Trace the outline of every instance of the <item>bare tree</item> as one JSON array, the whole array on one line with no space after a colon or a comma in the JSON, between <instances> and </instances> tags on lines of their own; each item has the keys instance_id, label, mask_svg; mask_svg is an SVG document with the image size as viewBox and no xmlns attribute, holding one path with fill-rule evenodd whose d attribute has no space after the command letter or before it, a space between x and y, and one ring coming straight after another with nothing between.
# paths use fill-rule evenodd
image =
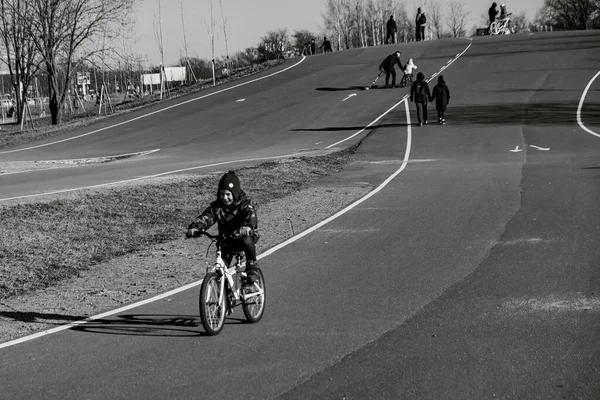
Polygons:
<instances>
[{"instance_id":1,"label":"bare tree","mask_svg":"<svg viewBox=\"0 0 600 400\"><path fill-rule=\"evenodd\" d=\"M216 86L215 67L215 48L216 26L216 22L214 14L214 10L212 0L209 0L209 12L210 14L208 23L205 19L206 29L211 41L212 69L213 86Z\"/></svg>"},{"instance_id":2,"label":"bare tree","mask_svg":"<svg viewBox=\"0 0 600 400\"><path fill-rule=\"evenodd\" d=\"M31 3L25 0L0 0L0 38L6 54L6 61L11 81L15 94L18 122L22 122L24 102L26 100L28 89L31 84L33 77L39 69L41 61L35 50L35 45L31 33L33 20L28 17L31 10Z\"/></svg>"},{"instance_id":3,"label":"bare tree","mask_svg":"<svg viewBox=\"0 0 600 400\"><path fill-rule=\"evenodd\" d=\"M569 30L582 29L592 29L600 27L600 0L545 0L541 10L542 15L545 19L544 23L554 26L559 29Z\"/></svg>"},{"instance_id":4,"label":"bare tree","mask_svg":"<svg viewBox=\"0 0 600 400\"><path fill-rule=\"evenodd\" d=\"M440 39L443 38L443 26L442 22L443 16L442 9L440 5L437 0L429 0L427 7L428 9L428 23L429 29L436 39Z\"/></svg>"},{"instance_id":5,"label":"bare tree","mask_svg":"<svg viewBox=\"0 0 600 400\"><path fill-rule=\"evenodd\" d=\"M158 18L155 14L154 21L154 26L153 24L155 38L159 51L161 59L160 72L160 99L163 99L163 94L165 90L165 85L164 60L164 45L162 27L162 17L161 2L162 1L158 0Z\"/></svg>"},{"instance_id":6,"label":"bare tree","mask_svg":"<svg viewBox=\"0 0 600 400\"><path fill-rule=\"evenodd\" d=\"M273 31L268 31L266 35L262 37L261 41L262 43L258 47L258 51L264 60L268 60L282 58L285 51L290 48L290 41L287 29L284 28Z\"/></svg>"},{"instance_id":7,"label":"bare tree","mask_svg":"<svg viewBox=\"0 0 600 400\"><path fill-rule=\"evenodd\" d=\"M230 63L230 59L228 49L227 28L227 20L224 15L223 8L222 0L219 0L220 11L221 17L221 21L220 26L223 32L224 36L225 45L226 53L226 68L229 69L231 68Z\"/></svg>"},{"instance_id":8,"label":"bare tree","mask_svg":"<svg viewBox=\"0 0 600 400\"><path fill-rule=\"evenodd\" d=\"M466 11L467 8L464 2L459 0L453 0L448 4L449 14L447 21L447 25L450 30L453 37L460 37L465 35L466 31L465 26L466 26L467 18L471 11Z\"/></svg>"},{"instance_id":9,"label":"bare tree","mask_svg":"<svg viewBox=\"0 0 600 400\"><path fill-rule=\"evenodd\" d=\"M106 46L112 47L113 41L117 36L114 27L127 22L127 18L136 0L26 0L31 2L32 8L29 17L33 20L32 27L32 37L45 65L48 76L49 98L49 107L53 124L59 124L61 120L61 109L67 98L72 79L74 62L79 62L89 56L93 55L98 50L88 45L102 37L106 37ZM64 79L61 86L59 82L59 75L63 75ZM79 61L75 58L79 54Z\"/></svg>"}]
</instances>

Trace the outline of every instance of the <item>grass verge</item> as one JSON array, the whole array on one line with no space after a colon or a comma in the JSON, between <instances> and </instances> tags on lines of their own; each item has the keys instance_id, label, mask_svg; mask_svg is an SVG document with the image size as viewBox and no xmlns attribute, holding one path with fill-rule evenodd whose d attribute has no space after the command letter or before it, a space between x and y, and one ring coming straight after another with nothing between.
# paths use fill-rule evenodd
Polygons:
<instances>
[{"instance_id":1,"label":"grass verge","mask_svg":"<svg viewBox=\"0 0 600 400\"><path fill-rule=\"evenodd\" d=\"M76 276L81 272L111 258L139 250L148 246L180 238L188 224L215 196L217 183L221 173L215 173L164 184L147 184L130 187L115 188L97 193L81 192L70 198L1 207L0 212L0 235L3 239L0 245L0 300L33 290L50 286L65 279ZM260 226L260 208L271 201L282 198L309 186L320 177L338 171L353 159L354 148L316 157L300 157L269 162L237 171L244 189L257 205Z\"/></svg>"}]
</instances>

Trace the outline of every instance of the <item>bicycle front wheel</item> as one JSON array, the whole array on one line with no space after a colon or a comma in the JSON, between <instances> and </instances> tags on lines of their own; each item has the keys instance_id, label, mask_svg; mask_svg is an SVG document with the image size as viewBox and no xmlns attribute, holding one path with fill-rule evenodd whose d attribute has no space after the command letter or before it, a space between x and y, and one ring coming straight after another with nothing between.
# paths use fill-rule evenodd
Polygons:
<instances>
[{"instance_id":1,"label":"bicycle front wheel","mask_svg":"<svg viewBox=\"0 0 600 400\"><path fill-rule=\"evenodd\" d=\"M252 286L244 288L244 298L242 304L243 311L246 318L250 323L256 323L261 319L264 313L266 296L266 292L264 276L260 268L255 268L255 273L257 280Z\"/></svg>"},{"instance_id":2,"label":"bicycle front wheel","mask_svg":"<svg viewBox=\"0 0 600 400\"><path fill-rule=\"evenodd\" d=\"M206 274L203 280L200 291L199 300L199 305L201 321L204 329L211 336L219 334L223 328L225 317L227 311L226 306L226 293L221 294L221 279L215 272Z\"/></svg>"}]
</instances>

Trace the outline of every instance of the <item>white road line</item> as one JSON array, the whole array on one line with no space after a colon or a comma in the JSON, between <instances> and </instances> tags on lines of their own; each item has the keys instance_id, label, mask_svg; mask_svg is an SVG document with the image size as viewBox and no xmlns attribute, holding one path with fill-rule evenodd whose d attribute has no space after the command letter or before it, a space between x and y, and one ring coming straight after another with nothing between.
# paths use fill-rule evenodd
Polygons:
<instances>
[{"instance_id":1,"label":"white road line","mask_svg":"<svg viewBox=\"0 0 600 400\"><path fill-rule=\"evenodd\" d=\"M279 74L297 66L305 60L307 56L303 56L298 62L288 67L274 73L242 83L226 88L189 100L163 108L128 120L102 128L83 134L68 138L44 144L19 149L0 152L0 155L18 152L49 146L60 143L76 139L90 135L113 128L133 122L168 110L202 99L253 83Z\"/></svg>"},{"instance_id":2,"label":"white road line","mask_svg":"<svg viewBox=\"0 0 600 400\"><path fill-rule=\"evenodd\" d=\"M581 111L588 91L593 82L600 76L600 70L588 83L583 92L578 106L577 113L577 121L580 127L587 132L597 137L600 137L600 134L597 133L587 128L583 123L581 119Z\"/></svg>"},{"instance_id":3,"label":"white road line","mask_svg":"<svg viewBox=\"0 0 600 400\"><path fill-rule=\"evenodd\" d=\"M259 260L294 242L339 217L375 195L388 185L391 181L405 169L408 164L412 143L412 132L409 107L406 95L394 108L399 104L404 101L407 124L407 143L404 157L402 165L391 175L375 189L353 203L321 222L293 237L266 251L257 257ZM71 328L92 321L120 313L170 296L200 285L203 282L200 280L151 298L110 311L78 321L73 322L48 330L0 344L0 349L11 346ZM200 168L204 168L206 166L180 170L182 171ZM468 50L472 43L461 53L461 55ZM391 109L384 114L375 120L378 120L384 115L388 113ZM226 162L213 165L220 165L232 162ZM156 176L165 175L166 173L156 175Z\"/></svg>"},{"instance_id":4,"label":"white road line","mask_svg":"<svg viewBox=\"0 0 600 400\"><path fill-rule=\"evenodd\" d=\"M236 102L244 102L245 100L245 98L241 99L236 100Z\"/></svg>"},{"instance_id":5,"label":"white road line","mask_svg":"<svg viewBox=\"0 0 600 400\"><path fill-rule=\"evenodd\" d=\"M369 128L386 115L393 110L400 104L407 99L410 95L405 95L399 102L395 104L389 109L379 116L374 120L360 130L349 136L324 148L329 149L344 142L353 138L362 133ZM449 60L447 64L440 68L440 73L454 62L467 51L471 47L472 43L472 38L465 38L470 41L469 45L460 53L457 54L453 59ZM432 77L426 81L431 81Z\"/></svg>"},{"instance_id":6,"label":"white road line","mask_svg":"<svg viewBox=\"0 0 600 400\"><path fill-rule=\"evenodd\" d=\"M405 101L405 109L407 124L407 143L404 157L402 165L379 186L369 193L325 220L321 222L293 237L266 251L257 257L259 260L290 244L316 230L356 207L376 194L389 184L393 179L405 169L408 164L411 148L412 136L409 107L407 101ZM181 292L201 285L202 280L200 280L172 290L145 300L81 320L73 322L7 342L0 344L0 349L12 346L65 330L96 320L107 317L151 303L163 299Z\"/></svg>"},{"instance_id":7,"label":"white road line","mask_svg":"<svg viewBox=\"0 0 600 400\"><path fill-rule=\"evenodd\" d=\"M87 163L84 162L80 165L87 165L94 164L93 160L98 160L94 163L97 164L111 162L107 160L117 160L125 158L138 157L144 156L160 151L159 149L137 152L122 154L118 155L102 156L91 157L74 159L52 160L40 160L34 161L41 164L53 162L60 165L70 164L68 162L72 162L72 167L77 167L77 161L82 161L91 160ZM0 176L11 175L30 172L33 171L38 171L52 169L57 169L52 167L37 169L12 172L0 173ZM25 160L25 162L30 162L32 161ZM17 162L24 162L22 161L14 161ZM7 163L11 163L9 160Z\"/></svg>"},{"instance_id":8,"label":"white road line","mask_svg":"<svg viewBox=\"0 0 600 400\"><path fill-rule=\"evenodd\" d=\"M295 153L277 156L242 159L241 159L192 167L169 171L156 174L118 181L115 181L102 184L53 191L13 197L7 198L0 198L0 202L12 200L16 200L28 198L39 197L57 194L66 193L82 190L90 189L94 189L143 180L195 170L224 165L235 163L239 163L271 160L304 155L311 154L311 152L303 152L301 153Z\"/></svg>"},{"instance_id":9,"label":"white road line","mask_svg":"<svg viewBox=\"0 0 600 400\"><path fill-rule=\"evenodd\" d=\"M508 151L515 152L520 152L524 150L520 149L519 150L519 146L516 146L516 148L512 150L510 150Z\"/></svg>"},{"instance_id":10,"label":"white road line","mask_svg":"<svg viewBox=\"0 0 600 400\"><path fill-rule=\"evenodd\" d=\"M530 145L530 147L534 148L541 151L548 151L551 149L549 148L544 148L534 145Z\"/></svg>"}]
</instances>

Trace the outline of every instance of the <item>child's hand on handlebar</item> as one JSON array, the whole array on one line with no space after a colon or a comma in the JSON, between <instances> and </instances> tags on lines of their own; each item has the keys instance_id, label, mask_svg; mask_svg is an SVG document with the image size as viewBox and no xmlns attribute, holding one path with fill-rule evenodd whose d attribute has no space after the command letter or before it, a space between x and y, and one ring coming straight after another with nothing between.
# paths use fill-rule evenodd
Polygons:
<instances>
[{"instance_id":1,"label":"child's hand on handlebar","mask_svg":"<svg viewBox=\"0 0 600 400\"><path fill-rule=\"evenodd\" d=\"M247 226L244 226L239 229L239 231L240 235L246 237L251 235L252 233L252 228Z\"/></svg>"}]
</instances>

